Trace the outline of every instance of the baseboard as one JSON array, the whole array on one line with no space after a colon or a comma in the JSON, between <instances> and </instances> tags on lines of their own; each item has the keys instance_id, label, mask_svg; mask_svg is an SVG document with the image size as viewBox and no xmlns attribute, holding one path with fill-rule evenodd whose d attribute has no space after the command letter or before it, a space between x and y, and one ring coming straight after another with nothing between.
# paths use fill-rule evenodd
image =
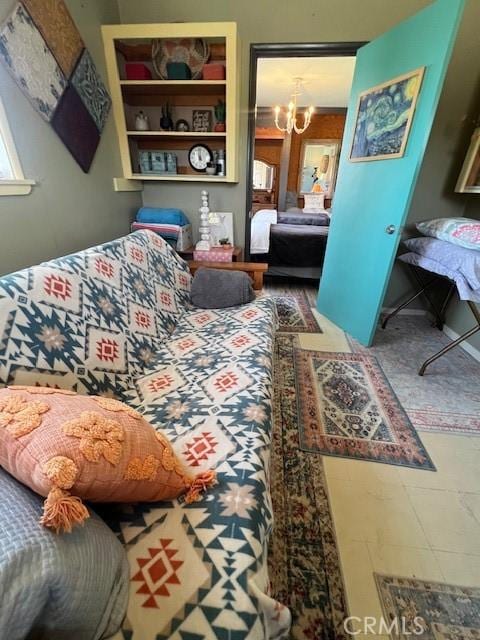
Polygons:
<instances>
[{"instance_id":1,"label":"baseboard","mask_svg":"<svg viewBox=\"0 0 480 640\"><path fill-rule=\"evenodd\" d=\"M476 360L480 362L480 350L476 348L465 340L458 345L468 353ZM443 331L449 338L453 340L457 339L461 335L446 325L443 326Z\"/></svg>"},{"instance_id":2,"label":"baseboard","mask_svg":"<svg viewBox=\"0 0 480 640\"><path fill-rule=\"evenodd\" d=\"M413 309L405 308L401 310L395 315L404 315L423 316L427 314L427 311L424 309ZM388 315L396 309L392 307L382 307L382 314Z\"/></svg>"}]
</instances>

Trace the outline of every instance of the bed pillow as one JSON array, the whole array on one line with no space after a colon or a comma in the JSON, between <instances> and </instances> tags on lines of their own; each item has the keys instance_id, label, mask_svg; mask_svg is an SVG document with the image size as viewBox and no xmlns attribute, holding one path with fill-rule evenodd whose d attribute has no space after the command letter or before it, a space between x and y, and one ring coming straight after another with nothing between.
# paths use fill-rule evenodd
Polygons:
<instances>
[{"instance_id":1,"label":"bed pillow","mask_svg":"<svg viewBox=\"0 0 480 640\"><path fill-rule=\"evenodd\" d=\"M215 483L215 473L210 471L194 477L187 472L175 455L167 438L155 429L137 412L118 400L95 396L80 396L70 391L51 388L12 386L0 390L0 465L18 480L46 498L41 523L57 531L71 531L75 524L83 522L89 515L81 499L97 502L129 502L170 500L185 493L187 502L198 500L202 490Z\"/></svg>"},{"instance_id":2,"label":"bed pillow","mask_svg":"<svg viewBox=\"0 0 480 640\"><path fill-rule=\"evenodd\" d=\"M324 213L324 204L325 194L304 194L304 204L303 213Z\"/></svg>"},{"instance_id":3,"label":"bed pillow","mask_svg":"<svg viewBox=\"0 0 480 640\"><path fill-rule=\"evenodd\" d=\"M441 240L434 238L422 237L405 240L404 243L410 250L420 255L438 262L447 267L452 271L456 271L463 276L473 290L480 288L480 252L469 249Z\"/></svg>"},{"instance_id":4,"label":"bed pillow","mask_svg":"<svg viewBox=\"0 0 480 640\"><path fill-rule=\"evenodd\" d=\"M468 218L438 218L417 223L416 227L423 235L440 239L469 249L480 250L480 220L476 220Z\"/></svg>"}]
</instances>

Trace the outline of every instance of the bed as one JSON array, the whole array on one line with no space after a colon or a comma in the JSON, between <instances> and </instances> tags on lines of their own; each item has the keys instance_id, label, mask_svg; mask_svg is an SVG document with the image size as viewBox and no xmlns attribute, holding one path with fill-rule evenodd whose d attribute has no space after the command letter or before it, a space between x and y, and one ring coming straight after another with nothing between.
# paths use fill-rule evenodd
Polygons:
<instances>
[{"instance_id":1,"label":"bed","mask_svg":"<svg viewBox=\"0 0 480 640\"><path fill-rule=\"evenodd\" d=\"M306 213L299 211L278 212L274 210L262 210L257 212L252 220L250 253L253 261L265 262L269 264L268 275L294 276L308 278L319 278L324 258L330 221L330 216L327 211L316 213Z\"/></svg>"},{"instance_id":2,"label":"bed","mask_svg":"<svg viewBox=\"0 0 480 640\"><path fill-rule=\"evenodd\" d=\"M453 244L449 241L428 237L407 239L403 243L409 251L397 257L400 261L410 266L419 288L385 317L382 323L382 329L386 328L388 321L423 293L435 318L435 325L442 331L444 325L447 308L456 290L459 300L466 302L476 322L474 326L424 362L419 369L419 375L423 376L428 366L450 350L480 331L480 311L477 306L480 302L480 249L474 250ZM430 288L445 279L449 284L440 305L429 293ZM429 278L422 277L421 273L427 274Z\"/></svg>"}]
</instances>

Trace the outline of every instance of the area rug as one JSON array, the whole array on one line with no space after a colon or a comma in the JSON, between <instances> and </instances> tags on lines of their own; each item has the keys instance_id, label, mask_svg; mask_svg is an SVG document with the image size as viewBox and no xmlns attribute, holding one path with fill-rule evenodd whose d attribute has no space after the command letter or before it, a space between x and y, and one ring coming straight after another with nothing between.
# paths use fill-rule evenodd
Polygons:
<instances>
[{"instance_id":1,"label":"area rug","mask_svg":"<svg viewBox=\"0 0 480 640\"><path fill-rule=\"evenodd\" d=\"M273 594L276 599L288 606L292 614L292 628L290 637L296 640L343 640L347 638L343 626L343 620L348 615L333 522L326 489L326 484L321 457L304 452L299 447L297 406L295 396L295 375L293 367L293 358L297 337L292 335L277 335L275 351L274 420L271 468L271 489L274 517L274 527L269 550L269 572Z\"/></svg>"},{"instance_id":2,"label":"area rug","mask_svg":"<svg viewBox=\"0 0 480 640\"><path fill-rule=\"evenodd\" d=\"M423 469L436 470L418 435L375 358L364 353L339 353L314 351L296 348L294 352L294 363L296 379L300 442L302 449L326 455L347 457Z\"/></svg>"},{"instance_id":3,"label":"area rug","mask_svg":"<svg viewBox=\"0 0 480 640\"><path fill-rule=\"evenodd\" d=\"M480 435L480 363L462 349L458 347L449 352L428 367L424 377L418 376L418 370L422 362L449 343L450 339L437 329L430 326L428 319L424 316L398 316L390 321L386 330L379 329L375 335L374 345L367 349L351 339L352 348L356 351L366 352L375 356L379 361L391 385L416 429L434 432L443 432L453 434Z\"/></svg>"},{"instance_id":4,"label":"area rug","mask_svg":"<svg viewBox=\"0 0 480 640\"><path fill-rule=\"evenodd\" d=\"M463 587L428 581L374 574L386 622L396 621L397 629L392 628L391 638L418 637L424 640L478 640L480 636L480 588Z\"/></svg>"},{"instance_id":5,"label":"area rug","mask_svg":"<svg viewBox=\"0 0 480 640\"><path fill-rule=\"evenodd\" d=\"M306 333L323 333L311 309L315 306L315 300L304 291L299 290L283 294L274 294L270 296L275 299L279 321L279 331L283 332Z\"/></svg>"}]
</instances>

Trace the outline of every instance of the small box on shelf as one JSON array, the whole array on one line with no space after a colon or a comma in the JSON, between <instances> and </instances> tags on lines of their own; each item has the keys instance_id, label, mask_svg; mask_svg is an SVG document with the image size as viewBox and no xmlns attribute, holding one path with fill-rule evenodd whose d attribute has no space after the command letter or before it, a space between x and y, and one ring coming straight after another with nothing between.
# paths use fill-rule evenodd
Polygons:
<instances>
[{"instance_id":1,"label":"small box on shelf","mask_svg":"<svg viewBox=\"0 0 480 640\"><path fill-rule=\"evenodd\" d=\"M202 76L203 80L225 80L226 76L225 65L220 63L206 63L203 67L202 72Z\"/></svg>"},{"instance_id":2,"label":"small box on shelf","mask_svg":"<svg viewBox=\"0 0 480 640\"><path fill-rule=\"evenodd\" d=\"M157 151L141 150L139 153L139 160L140 170L142 174L159 175L177 175L177 159L176 155L170 152L162 151Z\"/></svg>"},{"instance_id":3,"label":"small box on shelf","mask_svg":"<svg viewBox=\"0 0 480 640\"><path fill-rule=\"evenodd\" d=\"M152 80L152 74L149 68L145 64L136 62L126 62L125 65L125 72L127 80Z\"/></svg>"},{"instance_id":4,"label":"small box on shelf","mask_svg":"<svg viewBox=\"0 0 480 640\"><path fill-rule=\"evenodd\" d=\"M205 251L199 250L194 250L193 255L194 261L203 262L232 262L234 249L231 245L229 248L217 247L213 247L209 250Z\"/></svg>"}]
</instances>

